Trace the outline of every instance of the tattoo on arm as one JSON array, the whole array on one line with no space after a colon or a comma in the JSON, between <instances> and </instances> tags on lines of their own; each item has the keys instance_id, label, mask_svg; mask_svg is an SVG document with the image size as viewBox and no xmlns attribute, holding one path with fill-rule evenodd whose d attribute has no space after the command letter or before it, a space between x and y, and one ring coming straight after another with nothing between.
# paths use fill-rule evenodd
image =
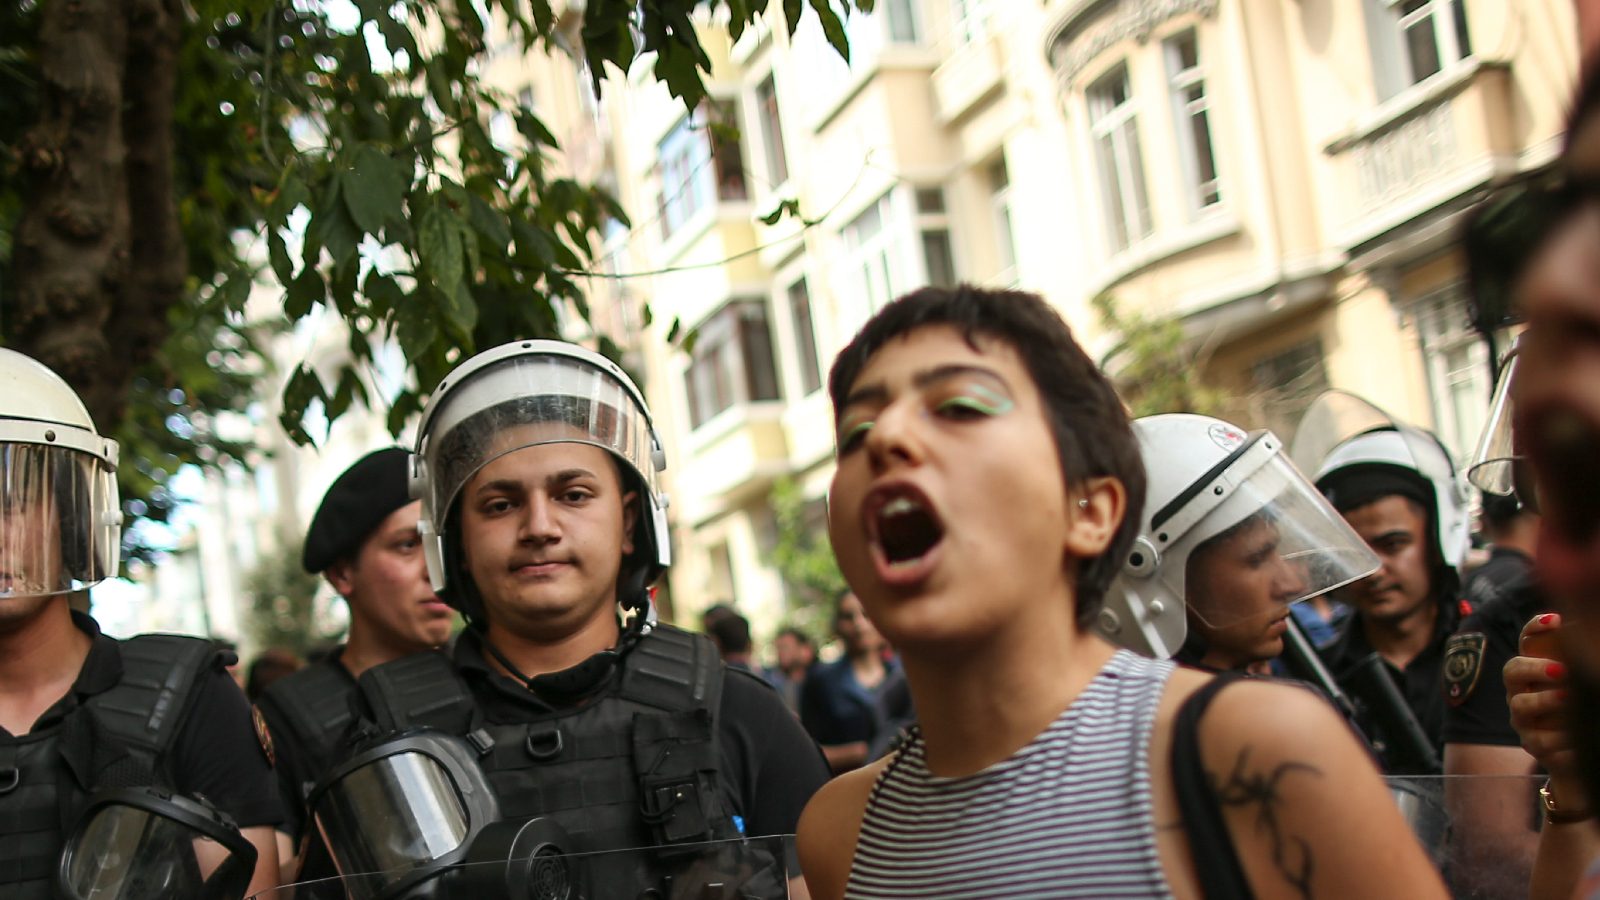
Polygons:
<instances>
[{"instance_id":1,"label":"tattoo on arm","mask_svg":"<svg viewBox=\"0 0 1600 900\"><path fill-rule=\"evenodd\" d=\"M1282 762L1270 771L1251 770L1249 763L1250 747L1246 746L1240 751L1232 770L1224 781L1208 770L1206 779L1222 807L1239 807L1256 810L1255 828L1258 832L1265 833L1271 843L1273 861L1280 872L1302 897L1312 897L1311 884L1315 868L1310 843L1300 836L1286 833L1278 818L1283 799L1280 793L1280 784L1287 776L1298 773L1321 777L1321 771L1310 764L1299 762Z\"/></svg>"}]
</instances>

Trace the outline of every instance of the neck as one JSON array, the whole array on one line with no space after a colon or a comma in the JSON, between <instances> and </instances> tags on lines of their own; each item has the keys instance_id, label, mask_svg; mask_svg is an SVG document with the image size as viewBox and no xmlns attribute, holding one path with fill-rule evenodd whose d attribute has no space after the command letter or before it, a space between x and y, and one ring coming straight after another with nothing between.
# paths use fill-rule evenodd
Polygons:
<instances>
[{"instance_id":1,"label":"neck","mask_svg":"<svg viewBox=\"0 0 1600 900\"><path fill-rule=\"evenodd\" d=\"M486 636L490 643L514 665L520 674L527 678L568 669L596 654L614 647L620 638L620 628L614 615L608 609L573 631L556 637L531 637L517 633L493 621L489 623ZM496 669L514 677L517 673L507 672L493 654L487 654L490 664Z\"/></svg>"},{"instance_id":2,"label":"neck","mask_svg":"<svg viewBox=\"0 0 1600 900\"><path fill-rule=\"evenodd\" d=\"M1402 670L1423 651L1431 641L1439 612L1439 605L1430 598L1415 614L1399 619L1376 620L1365 616L1361 626L1369 643L1386 661Z\"/></svg>"},{"instance_id":3,"label":"neck","mask_svg":"<svg viewBox=\"0 0 1600 900\"><path fill-rule=\"evenodd\" d=\"M73 624L67 597L54 597L35 615L15 629L0 632L0 710L5 711L5 723L13 733L22 733L41 713L69 690L87 658L93 640ZM12 711L22 711L16 716L11 716Z\"/></svg>"},{"instance_id":4,"label":"neck","mask_svg":"<svg viewBox=\"0 0 1600 900\"><path fill-rule=\"evenodd\" d=\"M1069 596L1056 603L1040 603L1040 614L1008 623L1000 634L985 635L980 645L959 648L900 646L900 660L916 703L930 771L945 777L966 776L1003 760L1031 742L1075 700L1115 651L1108 642L1077 629Z\"/></svg>"},{"instance_id":5,"label":"neck","mask_svg":"<svg viewBox=\"0 0 1600 900\"><path fill-rule=\"evenodd\" d=\"M1534 557L1538 531L1536 519L1533 523L1521 523L1505 529L1494 536L1492 543L1494 547L1518 551L1529 557Z\"/></svg>"},{"instance_id":6,"label":"neck","mask_svg":"<svg viewBox=\"0 0 1600 900\"><path fill-rule=\"evenodd\" d=\"M386 640L374 628L364 627L358 622L352 622L349 635L338 661L355 679L368 669L428 648Z\"/></svg>"}]
</instances>

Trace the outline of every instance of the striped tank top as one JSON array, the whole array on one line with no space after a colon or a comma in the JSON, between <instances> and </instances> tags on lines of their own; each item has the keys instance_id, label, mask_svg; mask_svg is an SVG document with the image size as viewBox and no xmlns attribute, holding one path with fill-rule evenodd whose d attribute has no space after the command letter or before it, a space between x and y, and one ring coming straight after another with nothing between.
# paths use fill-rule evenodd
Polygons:
<instances>
[{"instance_id":1,"label":"striped tank top","mask_svg":"<svg viewBox=\"0 0 1600 900\"><path fill-rule=\"evenodd\" d=\"M869 797L846 890L846 898L871 898L1170 897L1156 848L1148 746L1157 708L1173 664L1119 650L1071 705L1034 740L1007 759L970 776L944 779L927 771L921 734L915 732L877 781Z\"/></svg>"}]
</instances>

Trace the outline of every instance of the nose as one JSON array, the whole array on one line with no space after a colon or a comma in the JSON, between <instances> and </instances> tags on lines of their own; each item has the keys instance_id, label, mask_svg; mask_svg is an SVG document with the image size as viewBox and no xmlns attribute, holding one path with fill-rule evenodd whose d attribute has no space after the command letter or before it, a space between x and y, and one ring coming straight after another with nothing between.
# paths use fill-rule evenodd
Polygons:
<instances>
[{"instance_id":1,"label":"nose","mask_svg":"<svg viewBox=\"0 0 1600 900\"><path fill-rule=\"evenodd\" d=\"M1304 564L1296 560L1287 559L1280 556L1277 560L1274 577L1275 594L1284 602L1289 602L1304 593L1308 586L1309 577Z\"/></svg>"},{"instance_id":2,"label":"nose","mask_svg":"<svg viewBox=\"0 0 1600 900\"><path fill-rule=\"evenodd\" d=\"M549 497L537 493L528 499L519 522L518 537L520 541L542 545L558 541L561 535L559 523L555 514L554 504Z\"/></svg>"},{"instance_id":3,"label":"nose","mask_svg":"<svg viewBox=\"0 0 1600 900\"><path fill-rule=\"evenodd\" d=\"M875 471L883 471L894 465L914 465L920 463L923 457L922 447L917 434L922 418L920 411L908 402L902 401L889 404L880 410L865 438L865 446Z\"/></svg>"}]
</instances>

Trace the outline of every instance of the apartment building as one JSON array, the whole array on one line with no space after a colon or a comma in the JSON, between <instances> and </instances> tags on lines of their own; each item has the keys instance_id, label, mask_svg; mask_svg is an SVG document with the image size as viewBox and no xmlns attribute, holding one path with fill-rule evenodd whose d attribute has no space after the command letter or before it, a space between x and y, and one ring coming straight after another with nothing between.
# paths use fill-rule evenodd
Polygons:
<instances>
[{"instance_id":1,"label":"apartment building","mask_svg":"<svg viewBox=\"0 0 1600 900\"><path fill-rule=\"evenodd\" d=\"M963 280L1042 292L1115 371L1117 335L1103 334L1088 301L1109 292L1123 308L1179 318L1193 343L1197 372L1236 397L1236 419L1288 432L1310 398L1326 387L1348 388L1438 432L1459 457L1469 451L1488 400L1488 350L1469 326L1463 262L1451 243L1463 213L1491 184L1553 160L1578 59L1568 0L976 0L879 0L873 15L849 17L850 64L836 56L809 14L796 34L762 25L732 44L721 27L702 31L713 66L708 103L689 113L650 77L646 60L594 98L575 59L508 60L499 79L534 105L561 137L573 172L612 185L633 220L609 232L591 285L595 324L632 350L668 449L674 548L670 595L680 621L712 602L735 601L768 635L787 614L788 592L770 559L776 531L767 496L778 477L798 479L820 518L834 438L824 385L831 357L878 307L914 287ZM799 210L768 225L762 218L788 200ZM582 3L559 10L575 37Z\"/></svg>"}]
</instances>

